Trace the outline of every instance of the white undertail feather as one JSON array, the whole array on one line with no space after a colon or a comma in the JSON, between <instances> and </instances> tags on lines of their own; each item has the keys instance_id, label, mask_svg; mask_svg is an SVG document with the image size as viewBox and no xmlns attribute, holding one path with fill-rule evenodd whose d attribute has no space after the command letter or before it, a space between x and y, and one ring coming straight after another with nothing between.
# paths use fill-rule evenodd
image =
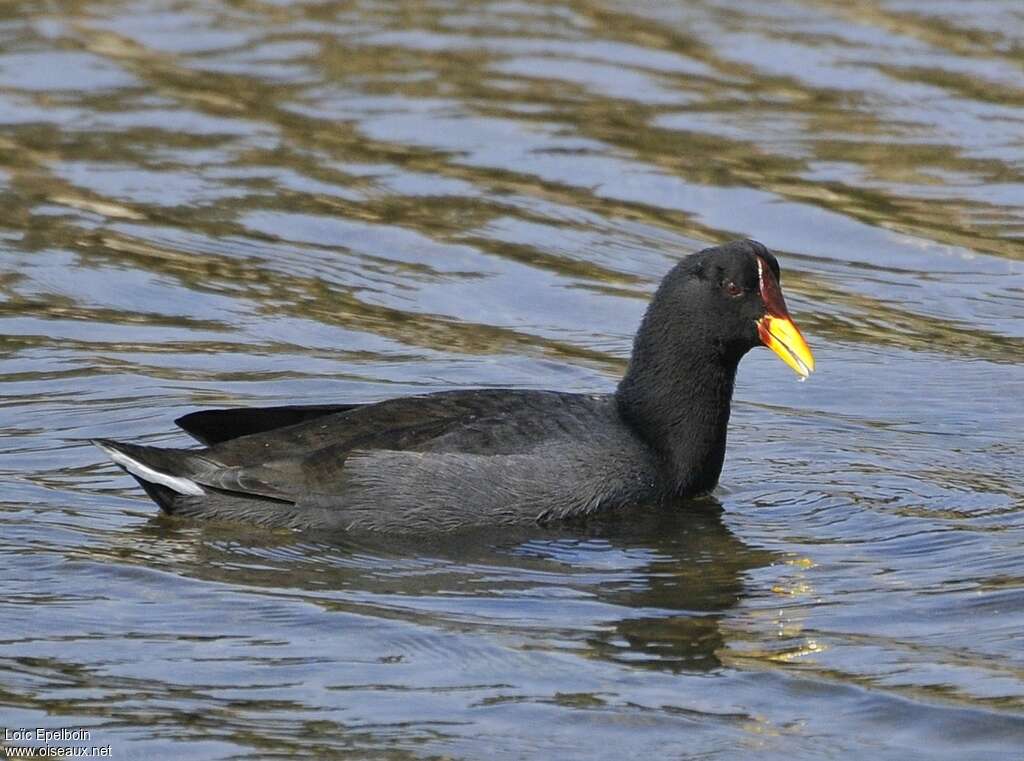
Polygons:
<instances>
[{"instance_id":1,"label":"white undertail feather","mask_svg":"<svg viewBox=\"0 0 1024 761\"><path fill-rule=\"evenodd\" d=\"M131 474L146 481L164 486L180 494L187 495L202 495L206 493L197 483L185 477L175 476L158 471L130 457L122 452L102 445L97 445L104 450L113 461Z\"/></svg>"}]
</instances>

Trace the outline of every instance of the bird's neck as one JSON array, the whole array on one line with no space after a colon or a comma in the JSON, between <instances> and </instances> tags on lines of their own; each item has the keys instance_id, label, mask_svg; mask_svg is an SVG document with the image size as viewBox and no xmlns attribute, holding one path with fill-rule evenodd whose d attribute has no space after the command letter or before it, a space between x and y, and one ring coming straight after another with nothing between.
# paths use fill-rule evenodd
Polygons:
<instances>
[{"instance_id":1,"label":"bird's neck","mask_svg":"<svg viewBox=\"0 0 1024 761\"><path fill-rule=\"evenodd\" d=\"M660 356L643 351L643 346L637 346L626 374L615 393L619 412L628 425L657 452L668 487L667 497L691 496L708 491L716 485L723 465L737 362L707 355L674 354L670 356Z\"/></svg>"}]
</instances>

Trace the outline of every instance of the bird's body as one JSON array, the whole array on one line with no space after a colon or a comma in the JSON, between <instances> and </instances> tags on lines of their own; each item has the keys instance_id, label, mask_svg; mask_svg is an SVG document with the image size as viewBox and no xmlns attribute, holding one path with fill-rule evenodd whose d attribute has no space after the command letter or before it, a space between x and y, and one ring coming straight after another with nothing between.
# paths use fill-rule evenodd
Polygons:
<instances>
[{"instance_id":1,"label":"bird's body","mask_svg":"<svg viewBox=\"0 0 1024 761\"><path fill-rule=\"evenodd\" d=\"M770 316L791 326L777 287L778 264L760 244L742 242L689 257L664 279L638 333L630 366L616 393L600 395L508 389L460 390L386 400L370 404L198 412L177 421L184 429L209 446L204 449L159 449L103 440L95 442L136 479L166 512L176 515L289 527L402 532L449 530L463 526L545 522L670 501L713 489L721 472L736 366L748 348L766 341L760 331ZM802 344L790 364L806 368L811 355ZM682 323L692 332L673 335Z\"/></svg>"},{"instance_id":2,"label":"bird's body","mask_svg":"<svg viewBox=\"0 0 1024 761\"><path fill-rule=\"evenodd\" d=\"M649 449L619 418L613 396L503 389L442 392L350 407L287 426L227 439L205 450L127 450L110 442L130 457L147 458L154 469L173 470L203 491L190 495L149 481L151 493L174 514L255 522L263 525L398 531L447 530L464 525L540 522L658 500L657 469ZM219 433L228 435L230 410L219 411ZM183 419L182 426L202 425L202 412L191 420ZM277 423L289 410L277 408L269 413ZM247 420L250 427L256 424L250 411Z\"/></svg>"}]
</instances>

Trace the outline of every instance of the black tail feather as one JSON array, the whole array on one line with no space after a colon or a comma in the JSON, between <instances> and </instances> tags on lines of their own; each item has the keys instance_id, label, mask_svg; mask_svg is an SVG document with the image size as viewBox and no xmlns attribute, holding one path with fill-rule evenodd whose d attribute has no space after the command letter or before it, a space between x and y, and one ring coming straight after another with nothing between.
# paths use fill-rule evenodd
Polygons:
<instances>
[{"instance_id":1,"label":"black tail feather","mask_svg":"<svg viewBox=\"0 0 1024 761\"><path fill-rule=\"evenodd\" d=\"M237 493L197 484L181 473L191 465L207 463L193 450L164 449L95 438L94 443L111 457L117 464L137 481L149 497L168 515L199 518L220 521L253 523L269 527L296 527L302 524L301 513L292 501L275 499L259 495Z\"/></svg>"},{"instance_id":2,"label":"black tail feather","mask_svg":"<svg viewBox=\"0 0 1024 761\"><path fill-rule=\"evenodd\" d=\"M149 497L160 507L162 511L172 515L175 510L175 500L182 495L166 487L145 480L139 477L132 475Z\"/></svg>"}]
</instances>

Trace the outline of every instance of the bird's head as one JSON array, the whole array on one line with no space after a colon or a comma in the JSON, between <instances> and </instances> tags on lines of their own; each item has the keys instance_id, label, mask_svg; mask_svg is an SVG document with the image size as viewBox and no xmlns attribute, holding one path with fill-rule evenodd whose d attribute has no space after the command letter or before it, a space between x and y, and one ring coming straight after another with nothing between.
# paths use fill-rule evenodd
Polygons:
<instances>
[{"instance_id":1,"label":"bird's head","mask_svg":"<svg viewBox=\"0 0 1024 761\"><path fill-rule=\"evenodd\" d=\"M804 379L815 369L813 356L800 331L789 315L780 285L780 268L775 256L762 244L749 240L738 240L716 247L703 250L684 259L665 276L651 304L638 337L636 350L648 354L653 347L660 347L658 365L671 356L684 356L690 361L735 365L746 352L759 345L767 346Z\"/></svg>"}]
</instances>

